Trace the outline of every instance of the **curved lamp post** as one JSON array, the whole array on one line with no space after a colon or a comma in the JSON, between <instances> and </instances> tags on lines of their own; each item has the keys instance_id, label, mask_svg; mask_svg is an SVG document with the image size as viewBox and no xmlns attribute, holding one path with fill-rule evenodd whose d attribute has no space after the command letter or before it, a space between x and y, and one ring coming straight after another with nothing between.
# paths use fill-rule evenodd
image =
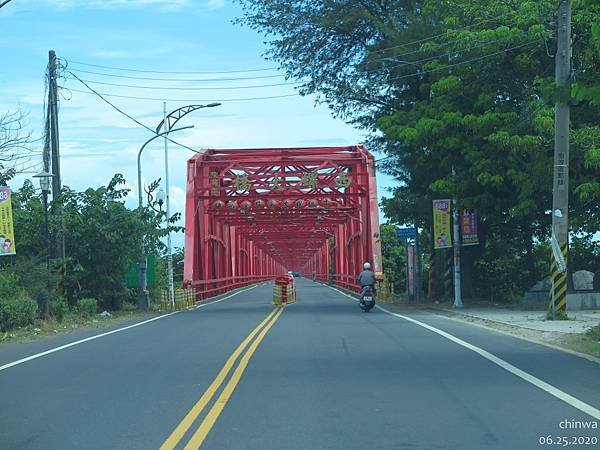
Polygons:
<instances>
[{"instance_id":1,"label":"curved lamp post","mask_svg":"<svg viewBox=\"0 0 600 450\"><path fill-rule=\"evenodd\" d=\"M156 129L157 133L163 128L166 133L183 117L191 112L205 108L220 106L222 103L212 103L204 105L190 105L178 108L167 115L166 110L166 102L163 103L164 111L164 119L159 124ZM170 305L172 309L175 310L175 301L173 277L173 266L171 242L171 234L167 226L167 252L168 288ZM166 210L167 224L170 217L169 171L168 160L168 140L165 138L164 146L165 150L165 178Z\"/></svg>"},{"instance_id":2,"label":"curved lamp post","mask_svg":"<svg viewBox=\"0 0 600 450\"><path fill-rule=\"evenodd\" d=\"M141 246L141 250L139 266L139 276L140 292L138 298L138 307L146 310L149 306L149 301L147 293L147 257L145 253L145 247L142 235ZM146 141L141 147L138 153L137 160L138 184L138 205L141 216L142 213L142 194L141 171L141 155L145 147L156 138L167 135L167 134L185 129L193 128L193 125L167 130L156 134Z\"/></svg>"}]
</instances>

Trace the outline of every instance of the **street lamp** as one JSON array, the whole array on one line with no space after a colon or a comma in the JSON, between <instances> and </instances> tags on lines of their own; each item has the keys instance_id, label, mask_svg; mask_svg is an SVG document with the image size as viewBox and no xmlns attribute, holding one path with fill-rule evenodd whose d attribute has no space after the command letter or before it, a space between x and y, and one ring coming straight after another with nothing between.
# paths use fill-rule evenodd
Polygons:
<instances>
[{"instance_id":1,"label":"street lamp","mask_svg":"<svg viewBox=\"0 0 600 450\"><path fill-rule=\"evenodd\" d=\"M139 276L140 292L138 298L138 307L146 310L149 306L149 301L147 293L147 256L145 253L145 247L142 235L141 244L141 250L139 266ZM138 205L141 216L142 214L142 194L141 171L141 155L146 145L153 141L155 139L161 136L166 136L167 134L185 129L193 128L193 125L167 130L156 134L146 141L141 147L138 153L137 160L138 182Z\"/></svg>"},{"instance_id":2,"label":"street lamp","mask_svg":"<svg viewBox=\"0 0 600 450\"><path fill-rule=\"evenodd\" d=\"M167 115L166 110L166 102L163 102L163 109L164 119L157 127L157 132L163 128L167 132L183 117L189 113L200 109L220 106L222 103L212 103L204 105L190 105L178 108ZM171 304L172 309L174 309L174 301L173 264L171 242L171 235L168 225L167 227L167 260L168 282L169 299ZM167 226L170 216L169 172L168 159L168 140L166 137L164 142L165 156L165 182L166 204L166 214Z\"/></svg>"},{"instance_id":3,"label":"street lamp","mask_svg":"<svg viewBox=\"0 0 600 450\"><path fill-rule=\"evenodd\" d=\"M166 198L166 194L165 191L161 188L160 188L157 194L157 201L159 205L159 207L162 211L162 206L165 202Z\"/></svg>"},{"instance_id":4,"label":"street lamp","mask_svg":"<svg viewBox=\"0 0 600 450\"><path fill-rule=\"evenodd\" d=\"M46 251L47 281L47 294L44 298L44 301L42 309L42 316L47 319L49 311L49 300L51 293L50 259L49 240L48 213L48 195L50 191L50 180L54 175L47 172L43 171L33 176L35 178L39 178L40 186L42 192L44 215L44 231Z\"/></svg>"}]
</instances>

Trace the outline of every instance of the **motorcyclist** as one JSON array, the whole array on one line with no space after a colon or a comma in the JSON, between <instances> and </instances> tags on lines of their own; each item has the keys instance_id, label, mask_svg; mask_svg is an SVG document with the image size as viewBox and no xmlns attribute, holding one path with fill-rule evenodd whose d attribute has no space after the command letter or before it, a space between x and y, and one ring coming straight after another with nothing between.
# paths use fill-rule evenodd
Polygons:
<instances>
[{"instance_id":1,"label":"motorcyclist","mask_svg":"<svg viewBox=\"0 0 600 450\"><path fill-rule=\"evenodd\" d=\"M371 269L371 266L369 262L365 262L363 265L363 271L358 275L357 280L361 286L361 294L366 286L371 286L374 296L375 294L375 285L376 279L375 275Z\"/></svg>"}]
</instances>

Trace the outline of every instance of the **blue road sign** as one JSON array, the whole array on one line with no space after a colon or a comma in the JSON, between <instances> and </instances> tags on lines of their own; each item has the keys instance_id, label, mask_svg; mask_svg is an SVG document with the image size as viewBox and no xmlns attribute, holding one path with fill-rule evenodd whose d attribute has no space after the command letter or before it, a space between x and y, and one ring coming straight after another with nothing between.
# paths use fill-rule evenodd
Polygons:
<instances>
[{"instance_id":1,"label":"blue road sign","mask_svg":"<svg viewBox=\"0 0 600 450\"><path fill-rule=\"evenodd\" d=\"M414 238L416 237L416 228L412 227L408 228L400 228L396 230L396 235L399 239Z\"/></svg>"}]
</instances>

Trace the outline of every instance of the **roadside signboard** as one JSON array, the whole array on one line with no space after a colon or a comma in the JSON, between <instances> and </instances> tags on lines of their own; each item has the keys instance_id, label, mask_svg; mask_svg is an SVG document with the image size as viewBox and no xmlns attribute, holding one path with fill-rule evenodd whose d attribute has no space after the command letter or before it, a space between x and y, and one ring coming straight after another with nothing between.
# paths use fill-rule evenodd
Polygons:
<instances>
[{"instance_id":1,"label":"roadside signboard","mask_svg":"<svg viewBox=\"0 0 600 450\"><path fill-rule=\"evenodd\" d=\"M451 228L451 222L450 209L451 199L441 199L439 200L433 200L434 247L436 249L447 248L452 247Z\"/></svg>"},{"instance_id":2,"label":"roadside signboard","mask_svg":"<svg viewBox=\"0 0 600 450\"><path fill-rule=\"evenodd\" d=\"M471 210L462 210L460 219L461 235L461 243L463 246L474 245L479 245L478 237L477 220L477 215L475 211Z\"/></svg>"},{"instance_id":3,"label":"roadside signboard","mask_svg":"<svg viewBox=\"0 0 600 450\"><path fill-rule=\"evenodd\" d=\"M402 239L411 239L416 238L416 230L413 226L408 228L400 228L396 230L396 234L397 238Z\"/></svg>"},{"instance_id":4,"label":"roadside signboard","mask_svg":"<svg viewBox=\"0 0 600 450\"><path fill-rule=\"evenodd\" d=\"M11 192L10 188L4 187L0 187L0 256L15 255L16 253L12 213L11 196Z\"/></svg>"}]
</instances>

